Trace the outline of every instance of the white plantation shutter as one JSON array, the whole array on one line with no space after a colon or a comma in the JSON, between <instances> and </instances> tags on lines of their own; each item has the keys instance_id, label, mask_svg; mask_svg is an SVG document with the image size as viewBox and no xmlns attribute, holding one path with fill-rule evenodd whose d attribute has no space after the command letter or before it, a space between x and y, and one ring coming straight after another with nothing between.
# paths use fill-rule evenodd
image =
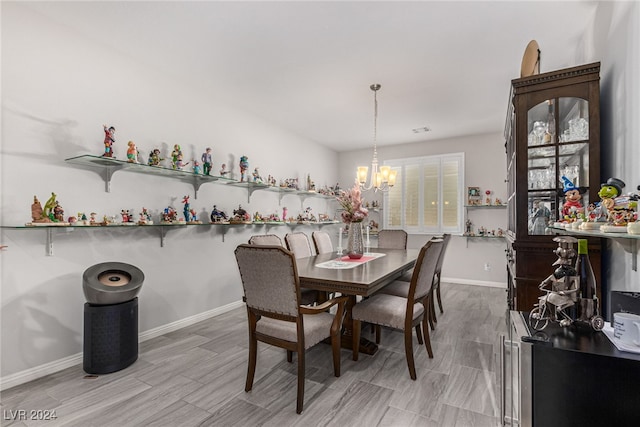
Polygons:
<instances>
[{"instance_id":1,"label":"white plantation shutter","mask_svg":"<svg viewBox=\"0 0 640 427\"><path fill-rule=\"evenodd\" d=\"M384 222L383 227L389 229L400 228L410 233L461 233L463 229L462 221L464 170L464 153L458 153L440 156L434 156L386 161L385 164L398 171L398 179L395 186L384 196Z\"/></svg>"}]
</instances>

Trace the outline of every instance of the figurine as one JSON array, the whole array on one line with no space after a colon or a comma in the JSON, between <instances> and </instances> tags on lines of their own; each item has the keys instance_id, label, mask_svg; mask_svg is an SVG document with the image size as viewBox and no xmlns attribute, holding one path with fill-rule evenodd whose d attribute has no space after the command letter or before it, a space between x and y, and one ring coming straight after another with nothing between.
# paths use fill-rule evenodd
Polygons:
<instances>
[{"instance_id":1,"label":"figurine","mask_svg":"<svg viewBox=\"0 0 640 427\"><path fill-rule=\"evenodd\" d=\"M128 142L127 157L127 161L131 163L138 163L138 152L135 144L132 140Z\"/></svg>"},{"instance_id":2,"label":"figurine","mask_svg":"<svg viewBox=\"0 0 640 427\"><path fill-rule=\"evenodd\" d=\"M108 157L115 158L113 151L113 146L115 142L115 138L114 136L115 132L115 128L112 126L108 128L106 125L103 125L105 135L104 144L104 152L103 156Z\"/></svg>"},{"instance_id":3,"label":"figurine","mask_svg":"<svg viewBox=\"0 0 640 427\"><path fill-rule=\"evenodd\" d=\"M316 190L315 183L311 180L310 175L309 173L307 176L307 191L311 192L315 192Z\"/></svg>"},{"instance_id":4,"label":"figurine","mask_svg":"<svg viewBox=\"0 0 640 427\"><path fill-rule=\"evenodd\" d=\"M216 205L214 205L210 217L211 222L214 223L226 222L228 218L225 212L221 211L217 209Z\"/></svg>"},{"instance_id":5,"label":"figurine","mask_svg":"<svg viewBox=\"0 0 640 427\"><path fill-rule=\"evenodd\" d=\"M184 218L186 222L189 222L191 218L190 215L190 205L189 200L190 196L186 195L185 197L184 195L182 202L184 206L183 210Z\"/></svg>"},{"instance_id":6,"label":"figurine","mask_svg":"<svg viewBox=\"0 0 640 427\"><path fill-rule=\"evenodd\" d=\"M563 182L563 190L565 197L565 202L563 205L561 212L561 216L566 219L575 218L578 214L583 213L584 209L580 201L582 196L579 188L575 187L572 181L567 178L566 176L562 176L561 179Z\"/></svg>"},{"instance_id":7,"label":"figurine","mask_svg":"<svg viewBox=\"0 0 640 427\"><path fill-rule=\"evenodd\" d=\"M181 170L186 166L190 163L189 162L185 163L183 161L183 157L181 153L179 154L178 154L174 164L173 167L173 168L177 170Z\"/></svg>"},{"instance_id":8,"label":"figurine","mask_svg":"<svg viewBox=\"0 0 640 427\"><path fill-rule=\"evenodd\" d=\"M467 219L465 223L465 235L473 235L473 231L472 225L473 227L471 220Z\"/></svg>"},{"instance_id":9,"label":"figurine","mask_svg":"<svg viewBox=\"0 0 640 427\"><path fill-rule=\"evenodd\" d=\"M202 165L204 171L204 175L210 175L211 170L212 166L212 157L211 153L212 149L209 147L207 147L205 153L203 153L201 157Z\"/></svg>"},{"instance_id":10,"label":"figurine","mask_svg":"<svg viewBox=\"0 0 640 427\"><path fill-rule=\"evenodd\" d=\"M162 214L162 222L165 223L175 223L179 222L177 217L177 213L175 209L173 207L169 206L169 207L165 208Z\"/></svg>"},{"instance_id":11,"label":"figurine","mask_svg":"<svg viewBox=\"0 0 640 427\"><path fill-rule=\"evenodd\" d=\"M538 288L546 294L539 297L538 302L531 311L529 317L529 323L534 330L541 330L545 328L549 321L558 322L560 326L565 327L570 325L576 320L588 322L595 331L603 330L604 321L599 312L597 297L589 298L581 298L580 293L580 276L573 264L572 259L576 257L576 253L572 245L579 240L569 236L558 236L553 239L559 245L554 252L559 258L552 264L557 267L553 273L541 282Z\"/></svg>"},{"instance_id":12,"label":"figurine","mask_svg":"<svg viewBox=\"0 0 640 427\"><path fill-rule=\"evenodd\" d=\"M193 173L197 175L200 175L202 171L201 172L201 167L198 161L196 160L194 160L193 169Z\"/></svg>"},{"instance_id":13,"label":"figurine","mask_svg":"<svg viewBox=\"0 0 640 427\"><path fill-rule=\"evenodd\" d=\"M288 217L288 211L287 207L283 207L282 218L282 220L286 222Z\"/></svg>"},{"instance_id":14,"label":"figurine","mask_svg":"<svg viewBox=\"0 0 640 427\"><path fill-rule=\"evenodd\" d=\"M147 209L143 207L141 213L140 211L138 225L153 225L153 222L150 214Z\"/></svg>"},{"instance_id":15,"label":"figurine","mask_svg":"<svg viewBox=\"0 0 640 427\"><path fill-rule=\"evenodd\" d=\"M175 144L173 150L171 154L172 160L172 169L176 169L177 168L177 164L179 157L182 158L182 154L180 145L176 144Z\"/></svg>"},{"instance_id":16,"label":"figurine","mask_svg":"<svg viewBox=\"0 0 640 427\"><path fill-rule=\"evenodd\" d=\"M190 221L187 222L190 224L202 224L202 222L197 219L197 214L196 210L192 208L189 212L190 214Z\"/></svg>"},{"instance_id":17,"label":"figurine","mask_svg":"<svg viewBox=\"0 0 640 427\"><path fill-rule=\"evenodd\" d=\"M160 158L160 151L157 147L150 152L148 161L148 165L153 166L160 166L160 162L165 159Z\"/></svg>"},{"instance_id":18,"label":"figurine","mask_svg":"<svg viewBox=\"0 0 640 427\"><path fill-rule=\"evenodd\" d=\"M57 195L53 192L52 192L50 197L45 204L44 209L44 216L52 220L54 219L53 214L53 210L57 204L56 199Z\"/></svg>"},{"instance_id":19,"label":"figurine","mask_svg":"<svg viewBox=\"0 0 640 427\"><path fill-rule=\"evenodd\" d=\"M226 170L226 164L222 164L219 173L221 177L225 177L226 175L230 173L230 171Z\"/></svg>"},{"instance_id":20,"label":"figurine","mask_svg":"<svg viewBox=\"0 0 640 427\"><path fill-rule=\"evenodd\" d=\"M242 156L241 155L239 164L241 177L240 182L244 182L246 178L248 182L248 180L246 174L249 167L248 158L247 156Z\"/></svg>"},{"instance_id":21,"label":"figurine","mask_svg":"<svg viewBox=\"0 0 640 427\"><path fill-rule=\"evenodd\" d=\"M122 224L125 225L134 225L132 216L131 215L129 211L129 210L122 209L124 210L121 210Z\"/></svg>"},{"instance_id":22,"label":"figurine","mask_svg":"<svg viewBox=\"0 0 640 427\"><path fill-rule=\"evenodd\" d=\"M243 209L241 205L239 205L238 209L234 210L233 212L234 216L232 217L230 222L233 223L251 223L251 218L249 214L246 210Z\"/></svg>"},{"instance_id":23,"label":"figurine","mask_svg":"<svg viewBox=\"0 0 640 427\"><path fill-rule=\"evenodd\" d=\"M98 225L96 218L97 214L98 213L92 212L90 214L89 224L92 225Z\"/></svg>"},{"instance_id":24,"label":"figurine","mask_svg":"<svg viewBox=\"0 0 640 427\"><path fill-rule=\"evenodd\" d=\"M492 204L491 195L491 190L486 190L485 193L486 197L485 202L486 205L490 205Z\"/></svg>"},{"instance_id":25,"label":"figurine","mask_svg":"<svg viewBox=\"0 0 640 427\"><path fill-rule=\"evenodd\" d=\"M34 194L33 204L31 206L31 214L33 223L47 223L52 222L47 215L44 214L44 211L40 202Z\"/></svg>"},{"instance_id":26,"label":"figurine","mask_svg":"<svg viewBox=\"0 0 640 427\"><path fill-rule=\"evenodd\" d=\"M255 171L252 173L253 182L260 184L263 184L264 182L259 173L259 171L257 167L253 170Z\"/></svg>"},{"instance_id":27,"label":"figurine","mask_svg":"<svg viewBox=\"0 0 640 427\"><path fill-rule=\"evenodd\" d=\"M601 203L602 215L606 215L607 222L614 226L626 226L628 222L632 222L636 219L635 212L637 205L638 195L623 196L621 193L626 184L621 180L616 178L609 178L605 184L601 184L601 188L598 194L602 200ZM616 231L617 229L606 230L609 231Z\"/></svg>"}]
</instances>

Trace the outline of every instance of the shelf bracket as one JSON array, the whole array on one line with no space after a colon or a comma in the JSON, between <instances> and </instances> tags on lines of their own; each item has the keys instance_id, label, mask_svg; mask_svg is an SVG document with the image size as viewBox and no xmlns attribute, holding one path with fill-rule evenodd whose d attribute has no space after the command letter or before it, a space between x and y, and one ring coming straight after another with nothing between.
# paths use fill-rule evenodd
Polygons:
<instances>
[{"instance_id":1,"label":"shelf bracket","mask_svg":"<svg viewBox=\"0 0 640 427\"><path fill-rule=\"evenodd\" d=\"M53 256L53 228L47 228L46 233L46 244L45 248L47 257L48 256Z\"/></svg>"},{"instance_id":2,"label":"shelf bracket","mask_svg":"<svg viewBox=\"0 0 640 427\"><path fill-rule=\"evenodd\" d=\"M165 227L163 226L161 226L160 229L160 246L161 248L164 247L164 239L166 235Z\"/></svg>"}]
</instances>

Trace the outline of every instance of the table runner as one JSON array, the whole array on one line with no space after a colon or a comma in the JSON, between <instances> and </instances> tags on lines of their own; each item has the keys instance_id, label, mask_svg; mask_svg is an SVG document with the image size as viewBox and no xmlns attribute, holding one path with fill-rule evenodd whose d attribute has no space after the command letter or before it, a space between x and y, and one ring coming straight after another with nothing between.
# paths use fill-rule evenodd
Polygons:
<instances>
[{"instance_id":1,"label":"table runner","mask_svg":"<svg viewBox=\"0 0 640 427\"><path fill-rule=\"evenodd\" d=\"M320 263L314 266L320 268L333 269L350 269L380 257L387 255L383 253L367 253L367 254L358 259L352 259L347 256L344 256L340 258Z\"/></svg>"}]
</instances>

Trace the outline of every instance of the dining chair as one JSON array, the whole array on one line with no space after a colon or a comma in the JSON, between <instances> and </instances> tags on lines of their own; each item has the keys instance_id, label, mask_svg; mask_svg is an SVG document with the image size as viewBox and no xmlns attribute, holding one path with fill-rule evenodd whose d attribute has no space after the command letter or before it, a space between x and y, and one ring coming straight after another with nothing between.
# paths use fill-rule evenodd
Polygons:
<instances>
[{"instance_id":1,"label":"dining chair","mask_svg":"<svg viewBox=\"0 0 640 427\"><path fill-rule=\"evenodd\" d=\"M429 297L429 318L428 318L431 329L434 330L437 319L435 312L434 293L436 295L441 313L443 313L440 292L440 274L444 257L448 243L451 237L451 234L445 234L441 236L432 238L430 241L437 242L442 242L442 249L440 253L434 274L433 283L430 296ZM406 297L409 289L409 283L411 280L411 276L407 277L408 272L395 281L384 288L379 292L394 295ZM377 337L378 335L378 331L376 331Z\"/></svg>"},{"instance_id":2,"label":"dining chair","mask_svg":"<svg viewBox=\"0 0 640 427\"><path fill-rule=\"evenodd\" d=\"M441 271L443 262L447 247L451 237L451 234L444 234L440 237L436 237L431 240L439 239L443 241L443 248L440 254L436 268L434 276L433 292L436 296L438 303L439 308L441 313L443 313L443 309L441 297L440 287ZM437 319L435 313L434 297L433 299L432 297L431 302L433 310L432 311L433 322L437 323ZM406 274L401 276L399 280L410 281L410 277L407 278ZM388 291L392 289L391 287Z\"/></svg>"},{"instance_id":3,"label":"dining chair","mask_svg":"<svg viewBox=\"0 0 640 427\"><path fill-rule=\"evenodd\" d=\"M248 317L249 339L249 355L245 391L252 391L257 361L257 341L286 349L287 359L291 363L293 352L297 353L297 396L296 413L301 413L303 409L305 377L305 350L330 337L332 349L334 373L335 377L340 377L340 335L342 319L347 297L335 298L315 307L301 305L300 283L294 254L281 246L260 246L244 244L236 247L235 254L241 278ZM337 306L335 315L331 315L327 310L333 306Z\"/></svg>"},{"instance_id":4,"label":"dining chair","mask_svg":"<svg viewBox=\"0 0 640 427\"><path fill-rule=\"evenodd\" d=\"M413 352L413 335L412 330L415 328L419 344L424 342L429 358L434 358L430 340L427 312L429 305L424 304L425 300L429 298L437 261L442 248L442 242L429 241L420 250L407 297L378 293L352 307L353 329L353 360L358 361L358 355L362 321L395 329L403 330L404 334L405 351L407 363L411 379L416 380L416 373ZM420 329L421 323L424 334L424 341Z\"/></svg>"},{"instance_id":5,"label":"dining chair","mask_svg":"<svg viewBox=\"0 0 640 427\"><path fill-rule=\"evenodd\" d=\"M403 230L380 230L378 233L378 248L393 249L407 249L407 240L408 234Z\"/></svg>"},{"instance_id":6,"label":"dining chair","mask_svg":"<svg viewBox=\"0 0 640 427\"><path fill-rule=\"evenodd\" d=\"M300 258L312 256L311 246L307 235L301 232L296 232L292 233L285 234L285 240L286 248L294 254L295 258ZM301 288L303 304L313 304L317 302L321 302L327 299L327 294L323 292L322 293L318 291L305 288Z\"/></svg>"},{"instance_id":7,"label":"dining chair","mask_svg":"<svg viewBox=\"0 0 640 427\"><path fill-rule=\"evenodd\" d=\"M333 245L330 237L328 233L323 231L314 231L312 234L312 239L314 243L315 249L317 254L330 253L334 252Z\"/></svg>"},{"instance_id":8,"label":"dining chair","mask_svg":"<svg viewBox=\"0 0 640 427\"><path fill-rule=\"evenodd\" d=\"M248 243L252 245L261 245L259 246L270 245L283 246L283 243L280 237L274 234L266 234L262 235L254 235L250 237Z\"/></svg>"},{"instance_id":9,"label":"dining chair","mask_svg":"<svg viewBox=\"0 0 640 427\"><path fill-rule=\"evenodd\" d=\"M313 255L309 239L307 235L301 232L293 232L285 235L285 240L286 246L289 251L293 252L296 258L308 257Z\"/></svg>"}]
</instances>

